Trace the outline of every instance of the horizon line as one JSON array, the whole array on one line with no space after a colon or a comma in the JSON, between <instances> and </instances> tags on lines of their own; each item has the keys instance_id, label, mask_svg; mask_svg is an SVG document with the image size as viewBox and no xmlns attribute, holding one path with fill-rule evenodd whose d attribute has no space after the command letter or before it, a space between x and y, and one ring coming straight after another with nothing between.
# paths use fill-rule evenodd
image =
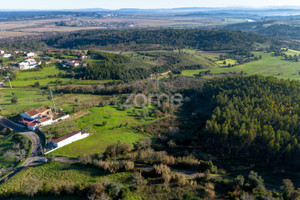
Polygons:
<instances>
[{"instance_id":1,"label":"horizon line","mask_svg":"<svg viewBox=\"0 0 300 200\"><path fill-rule=\"evenodd\" d=\"M300 5L292 5L274 6L271 5L267 6L250 6L252 7L246 6L215 6L195 7L180 7L160 8L144 8L128 7L113 9L96 7L78 8L69 9L65 8L57 9L43 9L45 8L37 9L0 9L0 11L63 11L82 10L97 10L110 11L129 10L166 10L185 9L245 9L249 10L256 9L277 9L279 10L284 9L288 9L295 10L300 9Z\"/></svg>"}]
</instances>

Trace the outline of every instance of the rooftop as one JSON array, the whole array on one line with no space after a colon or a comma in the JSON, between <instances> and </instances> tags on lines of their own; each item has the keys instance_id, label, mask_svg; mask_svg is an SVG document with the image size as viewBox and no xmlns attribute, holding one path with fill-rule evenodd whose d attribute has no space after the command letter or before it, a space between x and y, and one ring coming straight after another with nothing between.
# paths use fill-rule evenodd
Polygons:
<instances>
[{"instance_id":1,"label":"rooftop","mask_svg":"<svg viewBox=\"0 0 300 200\"><path fill-rule=\"evenodd\" d=\"M66 135L61 137L54 140L52 140L52 142L57 143L58 143L71 137L78 134L85 134L82 132L78 131L74 131Z\"/></svg>"}]
</instances>

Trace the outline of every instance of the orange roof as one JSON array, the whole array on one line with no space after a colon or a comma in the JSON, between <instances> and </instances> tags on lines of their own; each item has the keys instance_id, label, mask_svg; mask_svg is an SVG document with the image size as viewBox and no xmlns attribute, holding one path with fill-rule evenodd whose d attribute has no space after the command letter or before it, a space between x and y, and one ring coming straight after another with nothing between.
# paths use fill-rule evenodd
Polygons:
<instances>
[{"instance_id":1,"label":"orange roof","mask_svg":"<svg viewBox=\"0 0 300 200\"><path fill-rule=\"evenodd\" d=\"M33 110L30 110L26 112L24 112L30 116L33 116L39 114L39 112L35 109L31 109Z\"/></svg>"},{"instance_id":2,"label":"orange roof","mask_svg":"<svg viewBox=\"0 0 300 200\"><path fill-rule=\"evenodd\" d=\"M37 112L42 113L50 109L45 106L43 106L41 107L36 109Z\"/></svg>"},{"instance_id":3,"label":"orange roof","mask_svg":"<svg viewBox=\"0 0 300 200\"><path fill-rule=\"evenodd\" d=\"M51 120L51 118L50 117L46 117L46 118L39 119L39 120L41 123L47 121Z\"/></svg>"}]
</instances>

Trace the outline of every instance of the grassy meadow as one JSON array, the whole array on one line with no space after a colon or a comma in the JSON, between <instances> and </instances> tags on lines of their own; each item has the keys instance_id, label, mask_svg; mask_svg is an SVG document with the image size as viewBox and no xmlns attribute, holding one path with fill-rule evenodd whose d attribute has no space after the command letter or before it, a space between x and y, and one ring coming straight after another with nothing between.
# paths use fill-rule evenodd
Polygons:
<instances>
[{"instance_id":1,"label":"grassy meadow","mask_svg":"<svg viewBox=\"0 0 300 200\"><path fill-rule=\"evenodd\" d=\"M91 154L104 152L107 146L118 141L132 143L145 138L150 137L149 135L137 132L130 127L135 126L143 123L147 123L148 121L142 120L137 116L136 117L133 111L133 108L126 110L122 110L117 107L113 106L107 106L103 107L94 107L89 109L89 113L85 115L74 120L62 121L62 122L45 127L42 129L47 133L59 137L67 134L73 131L79 130L88 132L93 134L90 136L82 140L78 141L54 151L53 154L58 156L77 157L84 154ZM146 119L150 121L155 119L149 117ZM135 108L138 112L142 110L141 108ZM107 125L103 125L103 121L107 121Z\"/></svg>"},{"instance_id":2,"label":"grassy meadow","mask_svg":"<svg viewBox=\"0 0 300 200\"><path fill-rule=\"evenodd\" d=\"M43 164L26 168L3 184L1 186L0 190L0 194L11 193L16 193L28 190L28 185L33 185L37 187L45 185L49 189L59 186L69 185L88 186L100 181L104 178L112 181L116 180L120 183L126 185L127 180L131 177L131 173L127 172L120 173L114 174L109 174L99 169L93 168L89 168L85 166L75 165L64 163L54 162Z\"/></svg>"},{"instance_id":3,"label":"grassy meadow","mask_svg":"<svg viewBox=\"0 0 300 200\"><path fill-rule=\"evenodd\" d=\"M273 76L281 79L285 79L300 80L299 69L300 71L300 63L293 61L287 61L280 57L276 57L271 53L258 52L254 52L255 56L262 55L262 60L255 61L240 65L230 68L221 67L210 69L211 73L214 74L226 73L235 72L239 73L242 72L249 74L259 74L267 76ZM182 76L194 76L198 75L202 71L207 71L207 69L203 69L201 70L186 70L182 72Z\"/></svg>"},{"instance_id":4,"label":"grassy meadow","mask_svg":"<svg viewBox=\"0 0 300 200\"><path fill-rule=\"evenodd\" d=\"M0 169L10 167L14 167L15 163L15 154L9 154L9 152L15 152L16 150L12 148L12 147L14 143L13 137L13 133L9 133L11 134L5 135L0 134ZM10 155L12 156L9 156Z\"/></svg>"},{"instance_id":5,"label":"grassy meadow","mask_svg":"<svg viewBox=\"0 0 300 200\"><path fill-rule=\"evenodd\" d=\"M52 102L48 99L49 95L49 91L43 91L37 88L15 88L13 89L4 89L0 90L0 107L1 109L0 114L3 116L12 116L34 108L37 108L43 106L48 106L52 107ZM58 108L62 108L64 111L68 112L72 111L73 107L75 104L75 99L80 99L82 104L84 103L88 104L91 103L98 104L101 100L103 98L96 95L84 94L55 94L54 97L55 103ZM11 100L14 96L18 96L18 102L12 105Z\"/></svg>"}]
</instances>

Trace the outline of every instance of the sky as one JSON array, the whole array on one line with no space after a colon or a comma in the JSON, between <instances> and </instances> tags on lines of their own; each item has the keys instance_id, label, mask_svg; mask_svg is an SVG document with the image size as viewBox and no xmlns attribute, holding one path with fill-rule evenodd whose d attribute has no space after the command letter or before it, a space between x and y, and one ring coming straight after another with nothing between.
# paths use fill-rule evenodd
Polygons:
<instances>
[{"instance_id":1,"label":"sky","mask_svg":"<svg viewBox=\"0 0 300 200\"><path fill-rule=\"evenodd\" d=\"M188 7L229 7L233 6L254 7L279 6L300 6L300 0L0 0L0 9L44 9L49 10L56 9L54 10L63 9L71 9L94 8L119 9L122 8L140 8L144 9L151 8L165 8Z\"/></svg>"}]
</instances>

